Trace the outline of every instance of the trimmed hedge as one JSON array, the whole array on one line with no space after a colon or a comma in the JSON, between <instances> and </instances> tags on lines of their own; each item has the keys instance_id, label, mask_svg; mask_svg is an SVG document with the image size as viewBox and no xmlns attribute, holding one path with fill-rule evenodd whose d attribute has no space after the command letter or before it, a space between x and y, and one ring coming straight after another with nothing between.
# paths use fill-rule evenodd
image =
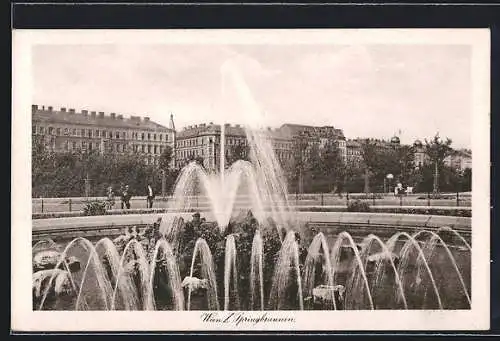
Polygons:
<instances>
[{"instance_id":1,"label":"trimmed hedge","mask_svg":"<svg viewBox=\"0 0 500 341\"><path fill-rule=\"evenodd\" d=\"M392 208L372 206L368 206L368 211L364 210L360 210L359 206L351 206L351 211L346 207L323 207L319 206L315 207L297 207L295 210L305 212L365 212L386 213L415 214L434 215L445 216L472 217L472 210L468 209L458 209L451 207L448 209L440 209L424 206L416 208L417 207L396 207ZM86 216L83 212L74 211L76 212L64 212L36 213L32 214L32 219L41 219L75 217ZM138 214L151 214L166 213L168 209L131 209L129 210L118 210L106 211L104 215L115 215ZM197 211L196 209L191 209L184 212L193 213Z\"/></svg>"}]
</instances>

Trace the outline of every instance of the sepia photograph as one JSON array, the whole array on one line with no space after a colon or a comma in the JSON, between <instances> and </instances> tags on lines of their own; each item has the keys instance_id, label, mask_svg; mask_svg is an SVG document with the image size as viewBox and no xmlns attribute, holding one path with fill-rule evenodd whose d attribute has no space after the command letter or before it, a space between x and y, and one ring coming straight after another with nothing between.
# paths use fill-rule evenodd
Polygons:
<instances>
[{"instance_id":1,"label":"sepia photograph","mask_svg":"<svg viewBox=\"0 0 500 341\"><path fill-rule=\"evenodd\" d=\"M25 330L268 330L487 329L489 321L489 112L489 30L344 30L162 30L154 31L86 30L13 30L13 173L12 274L13 325Z\"/></svg>"}]
</instances>

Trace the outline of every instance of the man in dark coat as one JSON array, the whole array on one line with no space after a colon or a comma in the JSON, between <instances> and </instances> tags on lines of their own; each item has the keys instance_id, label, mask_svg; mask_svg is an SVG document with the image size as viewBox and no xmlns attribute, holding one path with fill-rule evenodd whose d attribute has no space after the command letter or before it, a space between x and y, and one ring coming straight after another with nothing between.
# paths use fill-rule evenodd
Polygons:
<instances>
[{"instance_id":1,"label":"man in dark coat","mask_svg":"<svg viewBox=\"0 0 500 341\"><path fill-rule=\"evenodd\" d=\"M129 189L129 185L126 185L123 191L121 196L122 200L122 210L124 207L123 208L124 204L126 208L129 209L130 209L130 204L131 194Z\"/></svg>"}]
</instances>

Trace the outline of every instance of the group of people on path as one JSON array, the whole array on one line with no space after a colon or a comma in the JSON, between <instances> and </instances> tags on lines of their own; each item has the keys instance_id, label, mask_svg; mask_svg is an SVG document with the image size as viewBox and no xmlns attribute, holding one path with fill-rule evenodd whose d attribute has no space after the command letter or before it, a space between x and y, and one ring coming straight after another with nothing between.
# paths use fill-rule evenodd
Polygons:
<instances>
[{"instance_id":1,"label":"group of people on path","mask_svg":"<svg viewBox=\"0 0 500 341\"><path fill-rule=\"evenodd\" d=\"M132 197L132 194L130 190L129 185L122 185L120 189L120 193L121 209L130 209L131 207L130 201ZM149 182L146 188L147 208L152 208L155 196L155 193L151 184ZM107 190L107 199L106 203L107 205L107 209L113 209L115 204L115 194L112 186L109 186Z\"/></svg>"}]
</instances>

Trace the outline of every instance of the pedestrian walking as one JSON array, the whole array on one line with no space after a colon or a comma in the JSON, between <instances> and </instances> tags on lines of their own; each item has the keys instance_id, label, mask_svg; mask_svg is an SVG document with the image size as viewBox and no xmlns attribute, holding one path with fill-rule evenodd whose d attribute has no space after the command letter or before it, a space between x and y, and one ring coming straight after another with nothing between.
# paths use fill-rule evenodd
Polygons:
<instances>
[{"instance_id":1,"label":"pedestrian walking","mask_svg":"<svg viewBox=\"0 0 500 341\"><path fill-rule=\"evenodd\" d=\"M155 197L155 193L150 183L148 183L147 188L147 208L152 208L153 206L153 202Z\"/></svg>"},{"instance_id":2,"label":"pedestrian walking","mask_svg":"<svg viewBox=\"0 0 500 341\"><path fill-rule=\"evenodd\" d=\"M115 204L115 197L112 186L109 186L107 190L107 199L106 206L107 204L107 209L113 209Z\"/></svg>"},{"instance_id":3,"label":"pedestrian walking","mask_svg":"<svg viewBox=\"0 0 500 341\"><path fill-rule=\"evenodd\" d=\"M131 194L129 189L129 185L126 185L123 190L122 192L121 199L121 205L122 209L127 208L125 209L130 209L131 206L130 205Z\"/></svg>"}]
</instances>

